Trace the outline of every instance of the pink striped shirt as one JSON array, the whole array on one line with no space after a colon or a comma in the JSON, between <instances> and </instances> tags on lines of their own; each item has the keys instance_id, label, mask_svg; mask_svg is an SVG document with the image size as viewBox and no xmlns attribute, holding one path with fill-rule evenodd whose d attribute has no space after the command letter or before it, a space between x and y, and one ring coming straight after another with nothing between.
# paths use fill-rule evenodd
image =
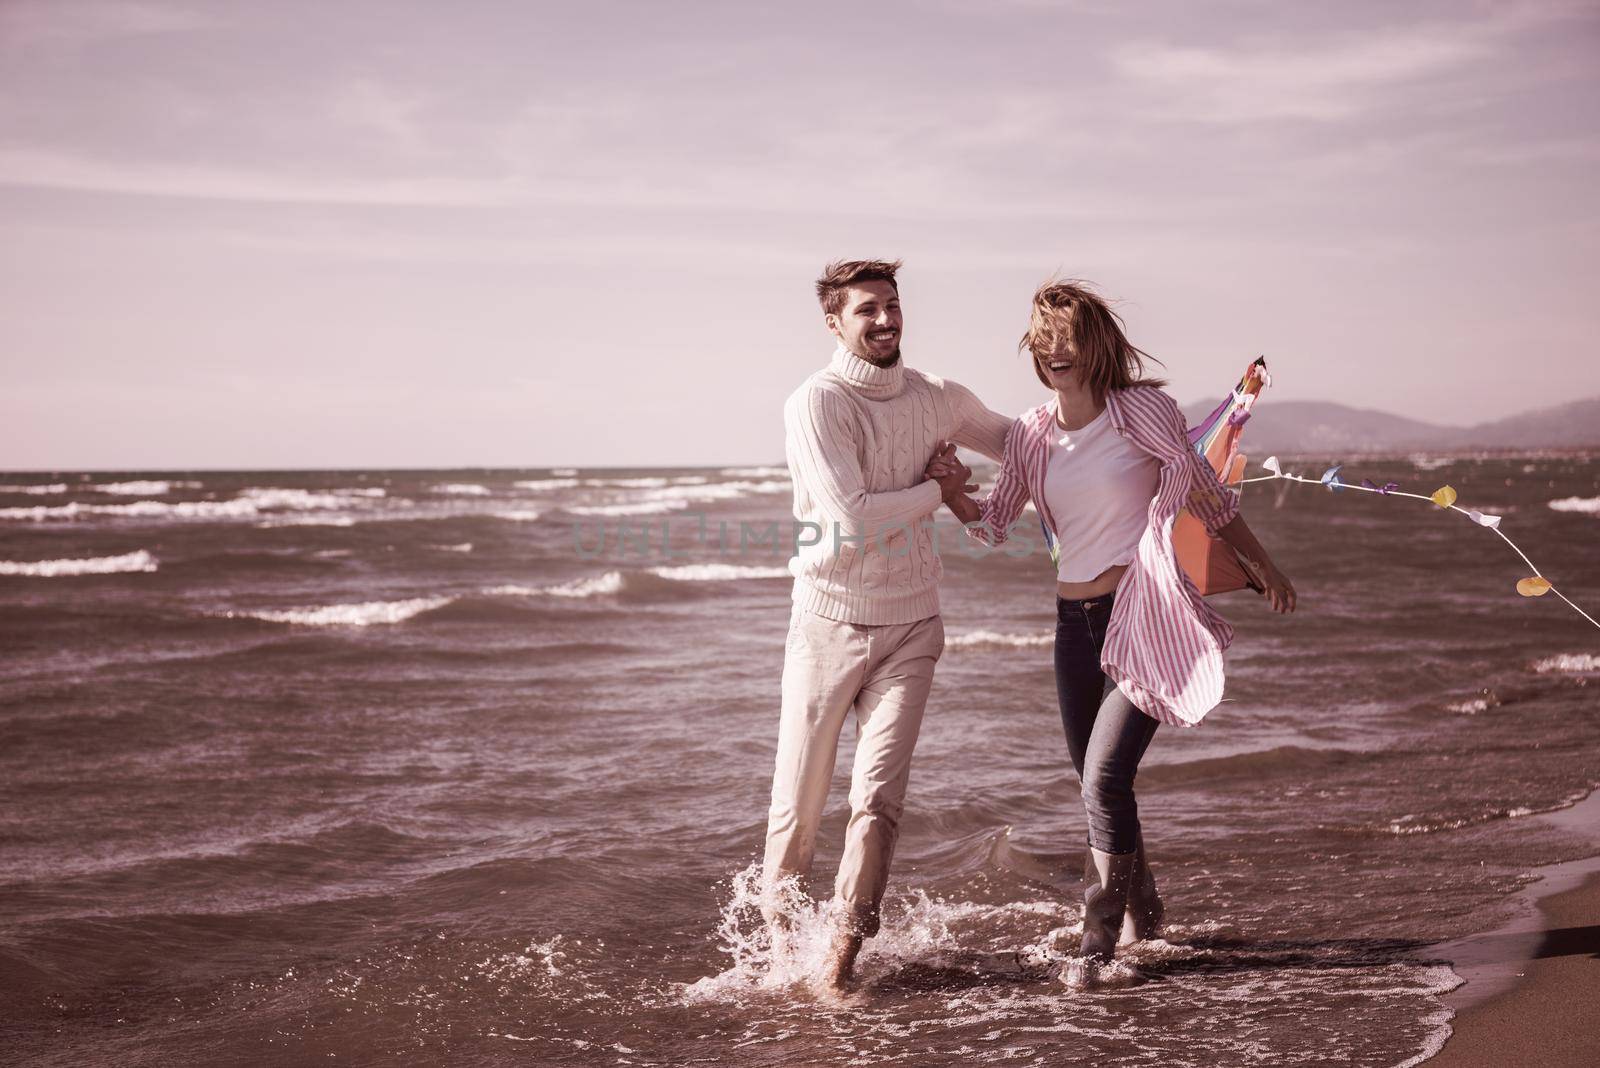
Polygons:
<instances>
[{"instance_id":1,"label":"pink striped shirt","mask_svg":"<svg viewBox=\"0 0 1600 1068\"><path fill-rule=\"evenodd\" d=\"M1223 486L1209 463L1188 443L1184 418L1176 402L1158 387L1136 386L1107 392L1106 405L1115 431L1161 462L1160 478L1134 560L1120 580L1102 654L1101 667L1138 708L1164 723L1194 726L1221 701L1224 683L1223 650L1232 642L1232 627L1206 602L1176 560L1170 532L1179 510L1186 507L1214 534L1236 516L1239 507L1237 493ZM1030 499L1049 530L1059 529L1048 509L1044 488L1052 432L1056 424L1057 402L1053 400L1020 416L1007 435L1001 467L991 493L980 501L981 518L967 528L970 535L991 546L1004 541Z\"/></svg>"}]
</instances>

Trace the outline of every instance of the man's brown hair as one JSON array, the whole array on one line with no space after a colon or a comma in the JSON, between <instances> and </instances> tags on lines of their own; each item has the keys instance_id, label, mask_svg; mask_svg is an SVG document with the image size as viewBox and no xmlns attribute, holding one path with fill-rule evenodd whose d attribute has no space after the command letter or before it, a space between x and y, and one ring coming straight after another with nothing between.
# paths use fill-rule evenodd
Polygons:
<instances>
[{"instance_id":1,"label":"man's brown hair","mask_svg":"<svg viewBox=\"0 0 1600 1068\"><path fill-rule=\"evenodd\" d=\"M1032 352L1035 374L1047 388L1053 388L1044 365L1054 353L1072 351L1074 362L1097 401L1102 401L1107 390L1126 388L1135 384L1164 386L1163 380L1146 377L1143 360L1161 362L1130 343L1125 334L1123 320L1087 281L1073 279L1058 281L1053 279L1040 286L1033 298L1029 329L1019 343L1019 348Z\"/></svg>"},{"instance_id":2,"label":"man's brown hair","mask_svg":"<svg viewBox=\"0 0 1600 1068\"><path fill-rule=\"evenodd\" d=\"M896 273L902 265L902 261L859 260L855 261L838 261L828 264L815 284L817 297L825 314L839 314L844 310L845 291L852 286L869 281L885 281L894 286L897 294Z\"/></svg>"}]
</instances>

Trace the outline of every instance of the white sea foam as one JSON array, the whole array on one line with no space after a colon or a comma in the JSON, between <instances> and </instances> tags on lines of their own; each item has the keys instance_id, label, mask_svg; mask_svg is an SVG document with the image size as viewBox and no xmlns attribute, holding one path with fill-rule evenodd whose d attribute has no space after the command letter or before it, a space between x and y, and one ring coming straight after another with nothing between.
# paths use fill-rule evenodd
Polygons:
<instances>
[{"instance_id":1,"label":"white sea foam","mask_svg":"<svg viewBox=\"0 0 1600 1068\"><path fill-rule=\"evenodd\" d=\"M1036 647L1052 645L1054 638L1052 634L1008 634L987 630L979 630L964 634L949 636L946 640L946 648L1021 647Z\"/></svg>"},{"instance_id":2,"label":"white sea foam","mask_svg":"<svg viewBox=\"0 0 1600 1068\"><path fill-rule=\"evenodd\" d=\"M669 479L662 477L643 477L639 478L591 478L583 481L583 485L594 487L630 488L657 488L669 485Z\"/></svg>"},{"instance_id":3,"label":"white sea foam","mask_svg":"<svg viewBox=\"0 0 1600 1068\"><path fill-rule=\"evenodd\" d=\"M716 933L718 944L732 959L729 969L680 988L680 997L690 1005L741 1001L751 994L806 983L820 973L837 928L836 902L814 902L791 877L768 894L763 892L759 865L752 865L730 878L729 893ZM857 972L864 985L910 962L937 962L949 955L968 953L954 927L1003 919L1032 926L1042 919L1059 915L1062 906L1055 901L1015 901L999 904L938 900L916 889L884 913L881 929L862 954ZM1002 971L1014 977L1027 971L1040 978L1065 959L1059 954L1016 951L990 954L977 967ZM775 952L770 932L760 911L764 902L788 919L788 943Z\"/></svg>"},{"instance_id":4,"label":"white sea foam","mask_svg":"<svg viewBox=\"0 0 1600 1068\"><path fill-rule=\"evenodd\" d=\"M363 488L316 492L300 489L269 487L248 487L233 499L167 502L152 500L139 500L121 504L73 502L64 505L0 508L0 518L32 521L73 520L97 516L145 519L252 519L267 513L288 513L361 507L366 500L386 494L384 489ZM331 525L349 525L343 521L330 521Z\"/></svg>"},{"instance_id":5,"label":"white sea foam","mask_svg":"<svg viewBox=\"0 0 1600 1068\"><path fill-rule=\"evenodd\" d=\"M551 469L551 475L559 477L570 477L578 474L578 470L574 468L561 468L557 469Z\"/></svg>"},{"instance_id":6,"label":"white sea foam","mask_svg":"<svg viewBox=\"0 0 1600 1068\"><path fill-rule=\"evenodd\" d=\"M624 588L626 580L621 571L609 571L599 576L574 580L553 586L533 587L511 584L494 587L484 590L484 594L500 596L549 596L567 598L585 598L619 593Z\"/></svg>"},{"instance_id":7,"label":"white sea foam","mask_svg":"<svg viewBox=\"0 0 1600 1068\"><path fill-rule=\"evenodd\" d=\"M621 592L625 584L625 577L618 571L610 571L598 577L578 580L556 586L544 588L543 592L552 596L572 598L584 598L601 595L611 595Z\"/></svg>"},{"instance_id":8,"label":"white sea foam","mask_svg":"<svg viewBox=\"0 0 1600 1068\"><path fill-rule=\"evenodd\" d=\"M618 517L622 516L662 514L687 508L689 502L684 500L657 500L632 503L585 506L569 506L565 509L572 514L587 516Z\"/></svg>"},{"instance_id":9,"label":"white sea foam","mask_svg":"<svg viewBox=\"0 0 1600 1068\"><path fill-rule=\"evenodd\" d=\"M68 484L55 483L51 484L18 484L0 485L0 493L7 493L33 495L58 495L68 492L69 488Z\"/></svg>"},{"instance_id":10,"label":"white sea foam","mask_svg":"<svg viewBox=\"0 0 1600 1068\"><path fill-rule=\"evenodd\" d=\"M439 551L462 553L471 553L473 550L473 544L469 542L465 542L467 543L431 545L428 548Z\"/></svg>"},{"instance_id":11,"label":"white sea foam","mask_svg":"<svg viewBox=\"0 0 1600 1068\"><path fill-rule=\"evenodd\" d=\"M749 579L787 578L792 577L787 568L724 564L691 564L693 565L665 566L651 569L651 573L663 578L678 581L710 582Z\"/></svg>"},{"instance_id":12,"label":"white sea foam","mask_svg":"<svg viewBox=\"0 0 1600 1068\"><path fill-rule=\"evenodd\" d=\"M590 478L582 481L582 486L621 489L655 489L671 486L690 486L707 484L710 480L705 476L652 476L631 478Z\"/></svg>"},{"instance_id":13,"label":"white sea foam","mask_svg":"<svg viewBox=\"0 0 1600 1068\"><path fill-rule=\"evenodd\" d=\"M539 520L543 513L534 509L521 509L495 513L493 518L519 522L530 522Z\"/></svg>"},{"instance_id":14,"label":"white sea foam","mask_svg":"<svg viewBox=\"0 0 1600 1068\"><path fill-rule=\"evenodd\" d=\"M257 524L258 528L297 526L353 527L357 522L355 518L347 516L308 514L289 514L274 517Z\"/></svg>"},{"instance_id":15,"label":"white sea foam","mask_svg":"<svg viewBox=\"0 0 1600 1068\"><path fill-rule=\"evenodd\" d=\"M552 597L579 599L620 594L629 586L629 575L617 569L602 574L548 586L531 586L516 584L507 584L484 589L483 594L493 596ZM676 582L719 582L750 579L790 578L787 568L723 564L691 564L650 568L646 574Z\"/></svg>"},{"instance_id":16,"label":"white sea foam","mask_svg":"<svg viewBox=\"0 0 1600 1068\"><path fill-rule=\"evenodd\" d=\"M62 519L74 520L79 518L99 515L138 518L175 518L186 519L249 518L258 515L262 507L255 501L234 499L229 501L164 502L140 501L117 505L99 505L74 502L65 505L6 508L0 508L0 519L18 519L38 522Z\"/></svg>"},{"instance_id":17,"label":"white sea foam","mask_svg":"<svg viewBox=\"0 0 1600 1068\"><path fill-rule=\"evenodd\" d=\"M1540 673L1571 673L1580 674L1600 671L1600 655L1581 653L1560 654L1542 659L1533 664L1533 670Z\"/></svg>"},{"instance_id":18,"label":"white sea foam","mask_svg":"<svg viewBox=\"0 0 1600 1068\"><path fill-rule=\"evenodd\" d=\"M1566 498L1549 501L1548 507L1557 511L1579 513L1600 516L1600 497L1582 498L1574 496Z\"/></svg>"},{"instance_id":19,"label":"white sea foam","mask_svg":"<svg viewBox=\"0 0 1600 1068\"><path fill-rule=\"evenodd\" d=\"M60 559L41 561L0 561L0 575L43 577L57 577L120 573L153 572L158 570L158 560L145 549L117 556L93 558Z\"/></svg>"},{"instance_id":20,"label":"white sea foam","mask_svg":"<svg viewBox=\"0 0 1600 1068\"><path fill-rule=\"evenodd\" d=\"M480 484L452 483L434 485L431 491L437 494L456 496L490 496L492 491L487 487Z\"/></svg>"},{"instance_id":21,"label":"white sea foam","mask_svg":"<svg viewBox=\"0 0 1600 1068\"><path fill-rule=\"evenodd\" d=\"M169 494L176 488L199 488L202 483L191 481L152 480L133 480L129 481L95 484L88 488L98 492L117 495L142 496L161 496Z\"/></svg>"},{"instance_id":22,"label":"white sea foam","mask_svg":"<svg viewBox=\"0 0 1600 1068\"><path fill-rule=\"evenodd\" d=\"M759 479L770 478L786 478L790 476L787 467L773 466L753 466L751 467L733 467L721 469L719 473L724 475L743 478Z\"/></svg>"},{"instance_id":23,"label":"white sea foam","mask_svg":"<svg viewBox=\"0 0 1600 1068\"><path fill-rule=\"evenodd\" d=\"M513 486L537 492L543 492L571 488L579 485L581 480L571 477L561 477L536 480L525 480L514 482Z\"/></svg>"},{"instance_id":24,"label":"white sea foam","mask_svg":"<svg viewBox=\"0 0 1600 1068\"><path fill-rule=\"evenodd\" d=\"M757 482L749 481L736 481L695 485L674 485L646 490L641 496L648 501L679 501L690 503L730 500L753 495L788 493L792 492L792 484L786 481L769 480Z\"/></svg>"},{"instance_id":25,"label":"white sea foam","mask_svg":"<svg viewBox=\"0 0 1600 1068\"><path fill-rule=\"evenodd\" d=\"M237 500L253 502L260 510L300 510L335 509L349 506L351 496L366 496L364 492L358 494L343 490L329 491L312 491L296 488L260 487L249 487L240 491Z\"/></svg>"},{"instance_id":26,"label":"white sea foam","mask_svg":"<svg viewBox=\"0 0 1600 1068\"><path fill-rule=\"evenodd\" d=\"M225 613L227 618L251 618L265 621L305 626L330 626L361 627L383 624L397 624L424 612L441 607L453 601L451 597L429 597L386 602L382 601L322 606L300 607L280 610L232 611Z\"/></svg>"}]
</instances>

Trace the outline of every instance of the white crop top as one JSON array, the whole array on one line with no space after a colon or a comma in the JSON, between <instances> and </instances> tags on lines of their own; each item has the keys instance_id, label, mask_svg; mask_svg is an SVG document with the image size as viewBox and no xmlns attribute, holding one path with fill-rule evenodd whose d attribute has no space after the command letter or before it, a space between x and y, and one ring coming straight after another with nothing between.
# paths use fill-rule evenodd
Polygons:
<instances>
[{"instance_id":1,"label":"white crop top","mask_svg":"<svg viewBox=\"0 0 1600 1068\"><path fill-rule=\"evenodd\" d=\"M1066 431L1057 423L1053 428L1044 488L1047 505L1056 523L1055 533L1060 547L1058 578L1060 582L1089 582L1112 566L1131 563L1148 520L1148 509L1159 485L1160 461L1116 432L1105 410L1081 429Z\"/></svg>"}]
</instances>

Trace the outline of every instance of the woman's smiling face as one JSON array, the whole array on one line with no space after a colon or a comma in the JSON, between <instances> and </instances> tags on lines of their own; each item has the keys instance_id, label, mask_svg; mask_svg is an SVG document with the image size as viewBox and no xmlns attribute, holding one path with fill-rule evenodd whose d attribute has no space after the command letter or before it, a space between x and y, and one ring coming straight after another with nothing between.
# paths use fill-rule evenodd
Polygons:
<instances>
[{"instance_id":1,"label":"woman's smiling face","mask_svg":"<svg viewBox=\"0 0 1600 1068\"><path fill-rule=\"evenodd\" d=\"M1081 363L1070 339L1060 339L1051 351L1036 357L1038 363L1043 369L1053 388L1062 388L1073 389L1081 385L1083 379Z\"/></svg>"}]
</instances>

